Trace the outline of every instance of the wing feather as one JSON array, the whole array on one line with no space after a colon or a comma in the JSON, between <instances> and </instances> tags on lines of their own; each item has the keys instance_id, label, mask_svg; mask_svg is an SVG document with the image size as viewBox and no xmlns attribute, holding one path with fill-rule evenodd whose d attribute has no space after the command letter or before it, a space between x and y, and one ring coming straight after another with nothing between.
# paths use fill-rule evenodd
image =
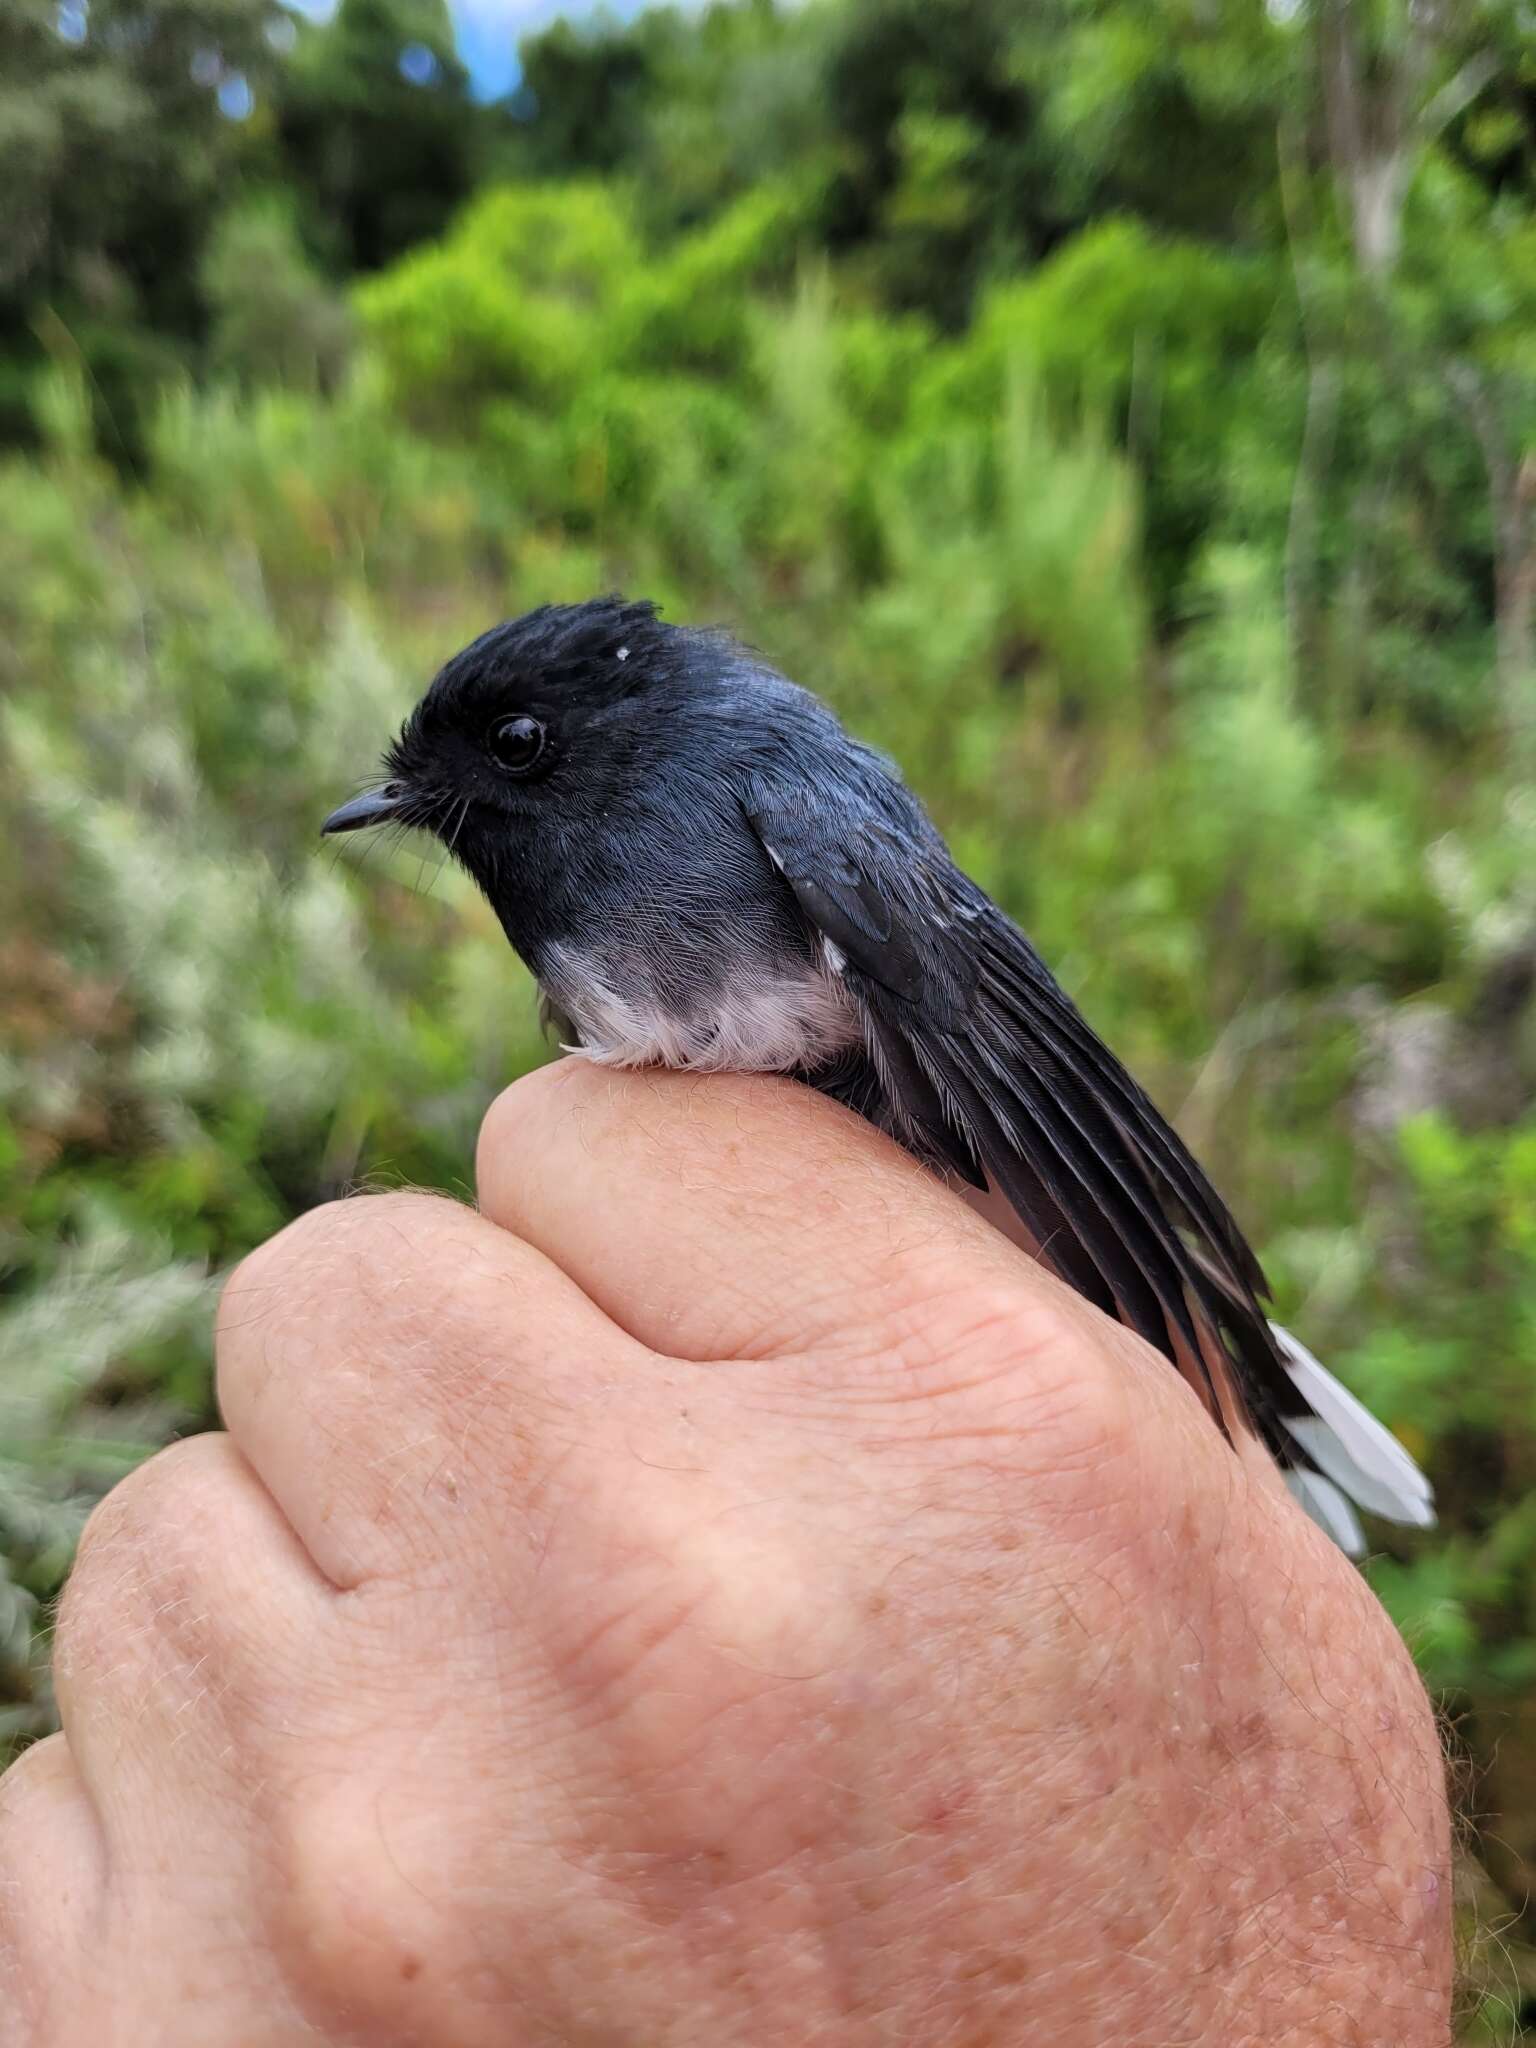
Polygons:
<instances>
[{"instance_id":1,"label":"wing feather","mask_svg":"<svg viewBox=\"0 0 1536 2048\"><path fill-rule=\"evenodd\" d=\"M1018 928L958 868L916 802L874 759L854 751L865 772L860 807L840 787L836 806L754 781L743 806L813 932L825 942L860 1013L870 1060L883 1090L883 1119L912 1149L977 1186L996 1187L1064 1280L1159 1348L1191 1383L1223 1430L1255 1427L1282 1463L1302 1477L1296 1496L1336 1537L1355 1528L1339 1487L1375 1511L1416 1523L1429 1517L1429 1487L1400 1446L1325 1374L1327 1399L1260 1306L1267 1288L1259 1262L1201 1168L1134 1079L1093 1032Z\"/></svg>"},{"instance_id":2,"label":"wing feather","mask_svg":"<svg viewBox=\"0 0 1536 2048\"><path fill-rule=\"evenodd\" d=\"M1017 1005L1056 1052L1066 1072L1089 1077L1102 1102L1163 1193L1185 1213L1192 1228L1219 1245L1238 1276L1254 1293L1268 1291L1263 1272L1235 1221L1184 1144L1131 1075L1095 1035L1019 933L1025 958L1017 959L1018 947L997 948L994 969Z\"/></svg>"},{"instance_id":3,"label":"wing feather","mask_svg":"<svg viewBox=\"0 0 1536 2048\"><path fill-rule=\"evenodd\" d=\"M1134 1082L1105 1093L1101 1064L1115 1064L1098 1041L1069 1027L1074 1014L1021 933L955 869L922 817L918 836L902 821L865 818L858 844L829 840L812 806L779 802L759 788L747 805L748 816L815 930L837 948L844 982L860 1009L872 1055L886 1074L898 1132L971 1182L997 1186L1063 1279L1161 1349L1187 1374L1218 1419L1231 1409L1210 1374L1195 1307L1210 1287L1158 1193L1157 1180L1180 1187L1179 1160L1140 1129ZM1191 1161L1179 1203L1203 1223L1206 1208ZM1083 1036L1099 1056L1092 1068L1085 1059Z\"/></svg>"}]
</instances>

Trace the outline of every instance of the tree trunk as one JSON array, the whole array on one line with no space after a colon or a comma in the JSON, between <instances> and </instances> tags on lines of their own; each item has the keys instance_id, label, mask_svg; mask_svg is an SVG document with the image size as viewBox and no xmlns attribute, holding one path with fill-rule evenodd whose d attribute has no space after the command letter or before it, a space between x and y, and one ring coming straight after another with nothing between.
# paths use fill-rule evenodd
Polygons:
<instances>
[{"instance_id":1,"label":"tree trunk","mask_svg":"<svg viewBox=\"0 0 1536 2048\"><path fill-rule=\"evenodd\" d=\"M1536 454L1519 455L1487 376L1469 362L1455 361L1446 365L1445 376L1468 418L1481 451L1488 483L1494 550L1496 664L1502 723L1513 752L1523 764L1536 760Z\"/></svg>"}]
</instances>

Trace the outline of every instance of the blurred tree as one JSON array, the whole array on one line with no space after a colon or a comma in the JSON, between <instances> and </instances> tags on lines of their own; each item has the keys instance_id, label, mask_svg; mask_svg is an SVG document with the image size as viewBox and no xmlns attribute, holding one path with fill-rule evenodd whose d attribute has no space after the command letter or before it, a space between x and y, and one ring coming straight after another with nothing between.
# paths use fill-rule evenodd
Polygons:
<instances>
[{"instance_id":1,"label":"blurred tree","mask_svg":"<svg viewBox=\"0 0 1536 2048\"><path fill-rule=\"evenodd\" d=\"M1049 31L1024 46L1031 80L1043 100L1049 127L1048 162L1064 208L1073 221L1108 211L1127 212L1158 226L1227 243L1264 237L1273 204L1275 120L1286 94L1293 52L1272 11L1244 0L1072 0Z\"/></svg>"},{"instance_id":2,"label":"blurred tree","mask_svg":"<svg viewBox=\"0 0 1536 2048\"><path fill-rule=\"evenodd\" d=\"M729 5L717 0L694 21L681 14L639 16L636 26L647 30L649 60L656 83L646 132L643 177L667 196L674 221L690 226L723 203L728 204L761 181L793 177L809 185L830 177L839 149L823 86L827 42L838 15L828 7L797 9L762 0Z\"/></svg>"},{"instance_id":3,"label":"blurred tree","mask_svg":"<svg viewBox=\"0 0 1536 2048\"><path fill-rule=\"evenodd\" d=\"M318 272L303 249L294 224L293 209L279 193L245 201L228 212L214 230L202 267L202 283L211 318L210 357L215 369L250 384L279 383L305 391L335 390L348 354L351 321L345 300Z\"/></svg>"},{"instance_id":4,"label":"blurred tree","mask_svg":"<svg viewBox=\"0 0 1536 2048\"><path fill-rule=\"evenodd\" d=\"M342 272L375 269L441 229L475 184L489 118L470 98L468 77L457 56L446 0L342 0L332 20L303 33L280 81L277 120L286 176L302 197L311 235Z\"/></svg>"},{"instance_id":5,"label":"blurred tree","mask_svg":"<svg viewBox=\"0 0 1536 2048\"><path fill-rule=\"evenodd\" d=\"M645 123L656 84L660 40L679 34L678 18L669 14L619 26L600 18L596 23L574 23L563 18L522 45L522 83L514 103L525 127L526 146L520 154L529 168L548 174L596 171L604 173L631 167L643 148Z\"/></svg>"},{"instance_id":6,"label":"blurred tree","mask_svg":"<svg viewBox=\"0 0 1536 2048\"><path fill-rule=\"evenodd\" d=\"M188 312L193 288L185 267L188 249L242 143L238 124L272 76L277 56L267 32L277 17L276 0L89 0L69 0L58 8L39 0L18 0L0 31L0 166L4 167L5 234L0 246L0 282L9 294L78 292L92 264L105 262L141 297L151 315L172 321Z\"/></svg>"},{"instance_id":7,"label":"blurred tree","mask_svg":"<svg viewBox=\"0 0 1536 2048\"><path fill-rule=\"evenodd\" d=\"M17 0L0 15L0 291L12 289L46 260L52 190L62 138L60 107L62 76L71 65L72 51L59 34L55 0Z\"/></svg>"},{"instance_id":8,"label":"blurred tree","mask_svg":"<svg viewBox=\"0 0 1536 2048\"><path fill-rule=\"evenodd\" d=\"M1375 283L1390 278L1401 252L1403 208L1410 184L1424 156L1444 131L1490 85L1502 66L1494 35L1514 23L1513 11L1500 0L1425 0L1372 8L1357 0L1313 0L1311 15L1330 166L1361 274Z\"/></svg>"},{"instance_id":9,"label":"blurred tree","mask_svg":"<svg viewBox=\"0 0 1536 2048\"><path fill-rule=\"evenodd\" d=\"M1536 520L1526 453L1536 432L1536 249L1528 226L1529 186L1518 196L1461 173L1456 156L1479 158L1474 135L1455 154L1446 148L1498 81L1518 79L1527 41L1511 0L1385 0L1314 0L1301 19L1303 58L1280 124L1281 187L1308 363L1306 409L1287 545L1293 648L1299 674L1316 668L1320 652L1320 608L1330 583L1359 649L1369 643L1377 616L1413 617L1444 637L1468 610L1466 562L1442 556L1438 584L1407 591L1398 572L1424 503L1462 498L1480 460L1487 497L1479 519L1491 558L1498 668L1506 734L1526 749L1536 746L1536 679L1532 672L1532 605L1536 595ZM1348 544L1335 544L1328 574L1327 500ZM1465 520L1435 521L1446 532L1464 529Z\"/></svg>"},{"instance_id":10,"label":"blurred tree","mask_svg":"<svg viewBox=\"0 0 1536 2048\"><path fill-rule=\"evenodd\" d=\"M831 15L824 9L788 10L770 0L716 1L694 15L674 8L647 8L625 23L600 13L578 22L562 20L522 43L523 82L510 104L517 123L503 142L503 161L516 174L571 176L615 174L633 178L643 215L657 228L691 226L736 198L758 179L811 172L833 149L822 76Z\"/></svg>"},{"instance_id":11,"label":"blurred tree","mask_svg":"<svg viewBox=\"0 0 1536 2048\"><path fill-rule=\"evenodd\" d=\"M0 347L23 365L37 350L37 323L46 307L53 336L66 332L90 369L108 436L131 442L133 418L160 377L201 325L196 256L226 181L252 148L240 122L270 82L278 57L268 32L277 18L276 0L89 0L54 7L43 0L16 0L0 29Z\"/></svg>"},{"instance_id":12,"label":"blurred tree","mask_svg":"<svg viewBox=\"0 0 1536 2048\"><path fill-rule=\"evenodd\" d=\"M1027 261L1049 249L1068 225L1059 205L1044 142L1041 95L1034 82L1033 53L1054 37L1060 49L1061 0L1047 0L1025 13L1008 0L953 0L940 7L923 0L855 0L832 15L823 82L827 121L837 139L840 167L832 198L831 237L835 248L871 243L870 268L896 302L923 308L950 326L964 320L977 286L989 273Z\"/></svg>"}]
</instances>

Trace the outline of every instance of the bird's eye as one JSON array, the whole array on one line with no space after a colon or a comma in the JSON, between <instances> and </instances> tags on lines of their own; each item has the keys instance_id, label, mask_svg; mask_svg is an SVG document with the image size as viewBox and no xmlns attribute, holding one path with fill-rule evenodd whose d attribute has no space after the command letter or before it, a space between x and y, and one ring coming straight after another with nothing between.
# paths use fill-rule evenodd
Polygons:
<instances>
[{"instance_id":1,"label":"bird's eye","mask_svg":"<svg viewBox=\"0 0 1536 2048\"><path fill-rule=\"evenodd\" d=\"M531 772L544 754L547 746L547 728L538 720L525 714L497 721L491 728L486 743L491 757L504 772L516 776L524 776Z\"/></svg>"}]
</instances>

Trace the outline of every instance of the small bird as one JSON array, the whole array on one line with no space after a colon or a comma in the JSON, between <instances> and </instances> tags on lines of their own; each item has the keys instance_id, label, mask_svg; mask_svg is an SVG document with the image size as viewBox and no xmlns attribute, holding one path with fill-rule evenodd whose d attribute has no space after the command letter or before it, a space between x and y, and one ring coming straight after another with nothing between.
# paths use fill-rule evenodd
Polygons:
<instances>
[{"instance_id":1,"label":"small bird","mask_svg":"<svg viewBox=\"0 0 1536 2048\"><path fill-rule=\"evenodd\" d=\"M1064 1282L1159 1349L1193 1386L1223 1433L1258 1432L1305 1509L1350 1553L1365 1548L1354 1504L1397 1523L1433 1523L1431 1487L1400 1443L1260 1305L1267 1282L1238 1226L1183 1142L1061 989L1025 935L962 870L891 762L850 736L824 704L724 633L663 623L654 604L612 596L540 608L488 631L443 667L385 755L386 781L331 813L325 834L393 822L434 833L481 889L536 981L568 1051L615 1066L775 1072L797 1077L864 1116L942 1175L1003 1200L1020 1237Z\"/></svg>"}]
</instances>

